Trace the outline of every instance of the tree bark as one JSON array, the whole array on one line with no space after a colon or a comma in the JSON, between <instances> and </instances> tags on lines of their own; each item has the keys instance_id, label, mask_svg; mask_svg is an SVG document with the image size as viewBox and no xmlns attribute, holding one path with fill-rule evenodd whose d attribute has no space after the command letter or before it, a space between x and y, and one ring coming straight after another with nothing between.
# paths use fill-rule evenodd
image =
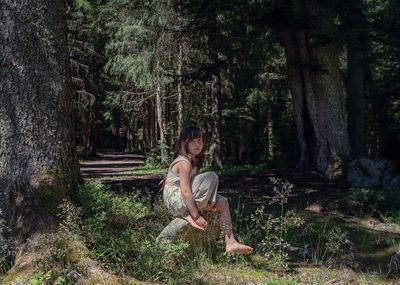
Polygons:
<instances>
[{"instance_id":1,"label":"tree bark","mask_svg":"<svg viewBox=\"0 0 400 285\"><path fill-rule=\"evenodd\" d=\"M81 180L74 142L73 130L72 103L70 88L70 75L65 12L65 6L57 1L11 1L1 0L0 19L2 26L0 30L0 51L1 57L0 80L0 189L0 204L13 235L17 242L22 242L32 233L55 222L59 204L69 195L72 188Z\"/></svg>"},{"instance_id":2,"label":"tree bark","mask_svg":"<svg viewBox=\"0 0 400 285\"><path fill-rule=\"evenodd\" d=\"M267 128L268 146L268 156L269 160L273 160L274 158L274 148L273 131L274 129L272 115L272 111L273 110L269 109L267 115L267 123L266 128Z\"/></svg>"},{"instance_id":3,"label":"tree bark","mask_svg":"<svg viewBox=\"0 0 400 285\"><path fill-rule=\"evenodd\" d=\"M222 168L221 149L221 110L220 106L221 94L221 88L220 75L218 55L217 47L216 22L216 15L214 15L213 19L210 24L208 30L208 39L209 59L211 67L211 71L209 80L208 85L208 89L210 93L212 101L212 132L210 145L209 150L209 154L210 164L214 167L221 169Z\"/></svg>"},{"instance_id":4,"label":"tree bark","mask_svg":"<svg viewBox=\"0 0 400 285\"><path fill-rule=\"evenodd\" d=\"M149 102L148 107L148 112L149 114L148 119L149 117L148 126L148 144L146 144L147 151L148 151L154 147L155 147L156 143L156 131L155 129L156 125L154 105L154 98L152 98L147 102Z\"/></svg>"},{"instance_id":5,"label":"tree bark","mask_svg":"<svg viewBox=\"0 0 400 285\"><path fill-rule=\"evenodd\" d=\"M158 123L161 147L161 164L163 165L167 165L168 161L168 154L166 146L166 128L165 121L163 115L162 109L161 94L161 86L160 81L158 81L156 91L156 101L157 119ZM157 73L159 73L159 62L157 59Z\"/></svg>"},{"instance_id":6,"label":"tree bark","mask_svg":"<svg viewBox=\"0 0 400 285\"><path fill-rule=\"evenodd\" d=\"M347 50L348 62L348 83L347 81L348 89L347 105L348 111L348 125L349 135L353 157L367 156L366 143L366 130L364 105L365 107L364 96L365 91L364 82L364 71L362 67L362 62L364 59L364 50L366 45L365 24L366 21L362 12L361 0L350 0L345 3L347 3L347 14L343 20L344 24L346 25L346 29L352 29L349 33L347 42L348 44Z\"/></svg>"},{"instance_id":7,"label":"tree bark","mask_svg":"<svg viewBox=\"0 0 400 285\"><path fill-rule=\"evenodd\" d=\"M86 158L88 157L88 153L89 135L89 131L88 124L86 116L82 117L84 118L81 118L81 127L82 145L82 149L81 154L80 152L81 157Z\"/></svg>"},{"instance_id":8,"label":"tree bark","mask_svg":"<svg viewBox=\"0 0 400 285\"><path fill-rule=\"evenodd\" d=\"M178 134L180 134L183 128L183 99L182 80L182 52L183 46L182 48L182 43L179 43L178 65L177 71L178 81L177 89L178 93L177 105L178 107Z\"/></svg>"},{"instance_id":9,"label":"tree bark","mask_svg":"<svg viewBox=\"0 0 400 285\"><path fill-rule=\"evenodd\" d=\"M315 0L303 1L294 0L279 2L289 11L285 13L287 25L282 34L286 57L294 107L295 117L301 149L301 154L299 166L311 171L315 171L328 177L334 177L337 167L339 158L348 158L350 154L350 147L347 129L346 127L342 80L338 64L338 55L331 36L333 28L334 13L322 3ZM304 29L289 29L295 25Z\"/></svg>"}]
</instances>

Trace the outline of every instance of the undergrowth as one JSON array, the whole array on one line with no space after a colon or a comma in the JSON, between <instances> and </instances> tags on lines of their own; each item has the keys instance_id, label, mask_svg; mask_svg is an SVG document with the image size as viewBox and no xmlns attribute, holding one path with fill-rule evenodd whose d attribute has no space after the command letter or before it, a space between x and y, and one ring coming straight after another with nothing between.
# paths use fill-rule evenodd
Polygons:
<instances>
[{"instance_id":1,"label":"undergrowth","mask_svg":"<svg viewBox=\"0 0 400 285\"><path fill-rule=\"evenodd\" d=\"M391 222L400 223L400 188L394 189L386 189L380 188L376 189L358 188L351 188L352 193L351 196L352 201L356 203L360 211L359 214L361 216L368 216L375 217L379 218L385 222Z\"/></svg>"},{"instance_id":2,"label":"undergrowth","mask_svg":"<svg viewBox=\"0 0 400 285\"><path fill-rule=\"evenodd\" d=\"M74 201L81 207L83 215L82 223L86 230L84 235L88 242L88 246L94 253L97 259L101 261L109 270L120 275L129 275L141 280L161 281L166 282L170 279L186 279L190 277L191 266L193 262L186 253L187 244L181 243L172 245L156 244L155 239L164 226L169 222L169 215L160 202L152 206L146 198L128 194L122 195L117 195L111 192L107 186L98 182L84 184L76 193Z\"/></svg>"},{"instance_id":3,"label":"undergrowth","mask_svg":"<svg viewBox=\"0 0 400 285\"><path fill-rule=\"evenodd\" d=\"M171 217L161 201L152 204L148 197L130 193L116 193L111 191L109 187L99 182L92 182L82 185L75 195L74 200L81 210L80 220L69 224L80 224L81 234L89 248L108 270L121 276L129 275L140 280L174 284L203 283L199 265L207 263L217 265L232 264L251 271L260 269L289 274L286 279L278 278L265 280L265 284L300 284L299 280L290 276L292 261L305 262L314 266L342 266L337 261L347 258L346 240L353 237L351 231L329 220L317 223L307 223L302 215L295 209L290 209L286 204L293 187L290 183L276 179L272 179L275 195L270 204L258 208L254 213L246 214L239 203L237 209L232 209L232 218L235 235L238 240L255 247L255 254L251 256L223 256L223 240L219 239L216 245L207 248L213 252L198 252L195 256L186 242L176 242L170 245L156 243L155 238L169 222Z\"/></svg>"},{"instance_id":4,"label":"undergrowth","mask_svg":"<svg viewBox=\"0 0 400 285\"><path fill-rule=\"evenodd\" d=\"M5 238L6 232L7 231L9 230L5 223L4 219L2 217L3 214L1 208L0 211L0 276L5 274L10 270L13 263L13 257L12 259L13 253L13 247L11 243Z\"/></svg>"}]
</instances>

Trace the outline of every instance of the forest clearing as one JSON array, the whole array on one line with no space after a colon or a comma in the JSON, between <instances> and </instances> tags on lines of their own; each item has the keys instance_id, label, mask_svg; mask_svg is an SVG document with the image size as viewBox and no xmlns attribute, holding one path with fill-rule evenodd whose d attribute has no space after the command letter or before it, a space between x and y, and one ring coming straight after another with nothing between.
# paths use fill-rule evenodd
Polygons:
<instances>
[{"instance_id":1,"label":"forest clearing","mask_svg":"<svg viewBox=\"0 0 400 285\"><path fill-rule=\"evenodd\" d=\"M391 0L86 0L0 0L0 285L141 284L400 284L400 2Z\"/></svg>"}]
</instances>

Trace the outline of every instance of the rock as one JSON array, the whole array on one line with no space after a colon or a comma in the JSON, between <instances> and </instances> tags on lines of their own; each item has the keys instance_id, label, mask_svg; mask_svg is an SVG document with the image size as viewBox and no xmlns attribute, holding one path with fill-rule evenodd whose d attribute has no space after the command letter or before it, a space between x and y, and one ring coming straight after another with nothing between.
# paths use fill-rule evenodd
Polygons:
<instances>
[{"instance_id":1,"label":"rock","mask_svg":"<svg viewBox=\"0 0 400 285\"><path fill-rule=\"evenodd\" d=\"M353 187L359 187L362 183L364 179L364 176L361 170L361 169L354 167L348 169L347 181L351 183Z\"/></svg>"},{"instance_id":2,"label":"rock","mask_svg":"<svg viewBox=\"0 0 400 285\"><path fill-rule=\"evenodd\" d=\"M386 188L390 189L391 187L391 182L393 178L392 174L388 172L385 172L382 179L382 185L385 189Z\"/></svg>"},{"instance_id":3,"label":"rock","mask_svg":"<svg viewBox=\"0 0 400 285\"><path fill-rule=\"evenodd\" d=\"M394 176L390 182L387 186L389 186L386 188L393 189L400 188L400 175L395 175L397 176Z\"/></svg>"},{"instance_id":4,"label":"rock","mask_svg":"<svg viewBox=\"0 0 400 285\"><path fill-rule=\"evenodd\" d=\"M374 159L370 159L363 157L352 161L348 164L348 168L347 181L351 183L353 187L357 187L372 188L376 187L395 188L400 187L400 175L396 175L396 167L395 163L382 160Z\"/></svg>"},{"instance_id":5,"label":"rock","mask_svg":"<svg viewBox=\"0 0 400 285\"><path fill-rule=\"evenodd\" d=\"M346 248L346 259L351 262L353 263L355 260L355 250L354 246L352 242L346 238L344 242L345 242Z\"/></svg>"},{"instance_id":6,"label":"rock","mask_svg":"<svg viewBox=\"0 0 400 285\"><path fill-rule=\"evenodd\" d=\"M384 176L389 174L393 176L394 174L395 176L396 171L396 167L395 163L390 162L386 162L386 167L382 175L384 178Z\"/></svg>"},{"instance_id":7,"label":"rock","mask_svg":"<svg viewBox=\"0 0 400 285\"><path fill-rule=\"evenodd\" d=\"M379 179L382 175L386 165L385 161L381 160L374 159L370 159L363 157L359 159L359 161L362 167L365 169L369 176L374 177L378 177Z\"/></svg>"},{"instance_id":8,"label":"rock","mask_svg":"<svg viewBox=\"0 0 400 285\"><path fill-rule=\"evenodd\" d=\"M301 258L309 260L312 260L313 258L313 254L310 248L310 246L311 245L307 244L306 245L298 250L298 254Z\"/></svg>"},{"instance_id":9,"label":"rock","mask_svg":"<svg viewBox=\"0 0 400 285\"><path fill-rule=\"evenodd\" d=\"M367 188L371 188L375 187L380 186L381 182L380 182L379 178L375 177L365 177L363 181L361 182L360 186L369 189Z\"/></svg>"}]
</instances>

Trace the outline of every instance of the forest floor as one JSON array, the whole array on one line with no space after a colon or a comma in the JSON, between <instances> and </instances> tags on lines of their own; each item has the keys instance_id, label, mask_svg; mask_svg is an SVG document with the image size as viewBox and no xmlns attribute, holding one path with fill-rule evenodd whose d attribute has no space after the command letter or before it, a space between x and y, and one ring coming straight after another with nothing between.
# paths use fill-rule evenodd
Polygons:
<instances>
[{"instance_id":1,"label":"forest floor","mask_svg":"<svg viewBox=\"0 0 400 285\"><path fill-rule=\"evenodd\" d=\"M233 196L241 196L241 203L245 203L249 209L254 209L269 202L274 195L273 186L274 186L268 178L277 177L288 181L295 186L288 199L296 203L322 203L318 206L314 205L315 210L321 212L326 207L331 207L331 198L337 198L338 195L346 195L351 186L345 179L331 181L312 174L307 174L293 168L288 168L266 173L254 175L246 175L224 176L220 177L220 188L219 193L228 197ZM105 153L96 158L89 159L81 162L81 172L84 179L87 180L95 178L109 185L114 190L124 189L124 191L132 191L132 189L145 189L154 196L162 196L158 184L162 177L162 174L130 174L129 171L137 168L145 164L145 158L141 155L137 154L119 153ZM329 201L328 205L324 204Z\"/></svg>"},{"instance_id":2,"label":"forest floor","mask_svg":"<svg viewBox=\"0 0 400 285\"><path fill-rule=\"evenodd\" d=\"M219 194L229 198L230 204L234 213L245 212L249 215L261 206L268 207L269 203L276 194L270 178L275 177L291 183L295 186L288 196L287 209L295 209L308 223L319 224L320 231L325 231L326 226L332 227L337 226L341 227L351 241L355 248L352 254L357 261L346 261L341 263L341 270L336 266L323 268L310 263L296 262L294 280L280 283L271 283L260 281L275 275L257 269L251 270L244 268L243 272L228 265L211 269L209 265L202 266L201 279L207 284L304 284L350 284L399 284L397 280L398 276L390 273L385 267L390 260L400 241L400 226L398 222L386 221L366 215L360 203L351 199L352 187L344 178L333 180L328 180L312 174L308 174L293 168L286 168L253 175L240 175L220 176ZM159 201L162 196L158 184L163 174L139 174L134 170L145 164L145 158L139 154L117 153L106 153L97 158L81 161L81 172L85 180L96 179L107 185L115 192L133 193L149 195L152 201ZM304 244L306 239L300 238L301 242L294 245L300 247Z\"/></svg>"}]
</instances>

